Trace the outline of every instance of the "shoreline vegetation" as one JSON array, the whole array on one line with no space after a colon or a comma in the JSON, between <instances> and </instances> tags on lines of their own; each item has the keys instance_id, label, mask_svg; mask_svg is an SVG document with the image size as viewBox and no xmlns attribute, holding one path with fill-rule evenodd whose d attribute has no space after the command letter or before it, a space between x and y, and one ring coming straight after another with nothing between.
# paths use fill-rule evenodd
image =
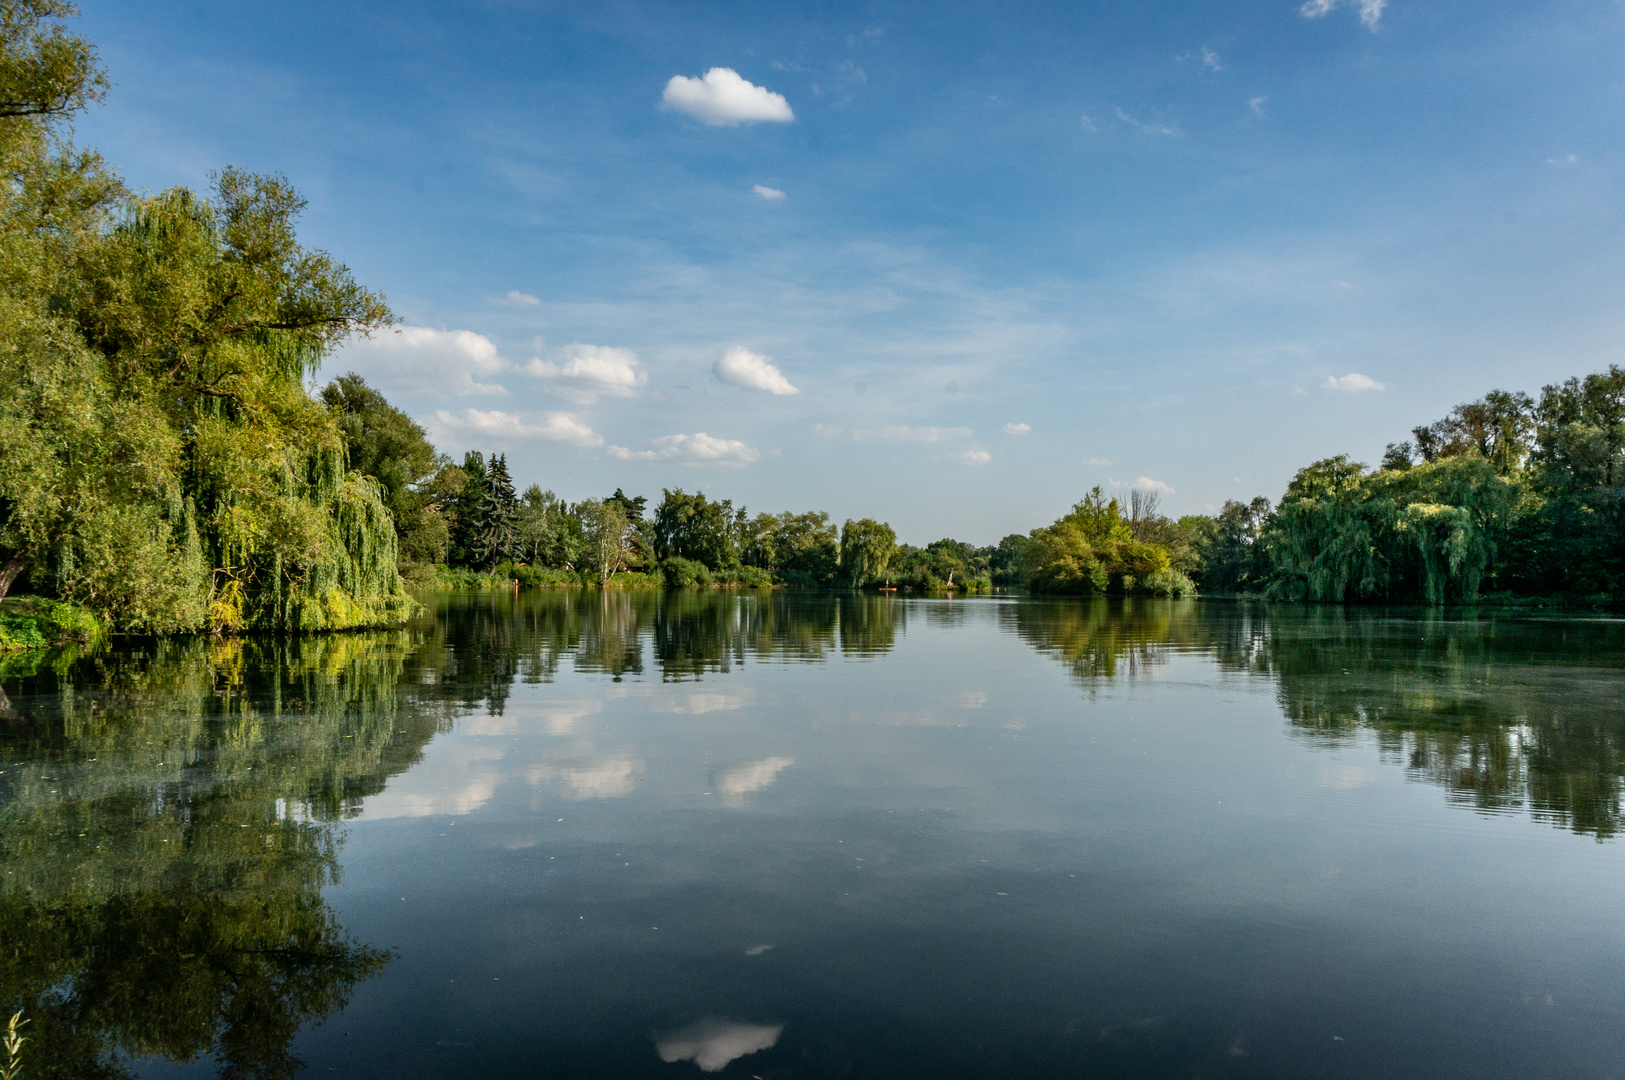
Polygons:
<instances>
[{"instance_id":1,"label":"shoreline vegetation","mask_svg":"<svg viewBox=\"0 0 1625 1080\"><path fill-rule=\"evenodd\" d=\"M1227 596L1309 602L1600 606L1625 594L1625 368L1545 387L1538 396L1497 390L1389 446L1376 470L1338 455L1300 468L1281 500L1228 501L1215 515L1163 516L1155 492L1091 490L1055 523L981 547L946 537L917 548L877 519L835 521L825 511L758 513L676 487L656 502L623 491L570 504L536 484L516 493L504 454L467 453L459 463L438 452L419 425L352 373L311 394L306 383L345 339L388 331L397 317L328 253L300 246L294 225L305 204L284 178L222 168L206 196L178 186L155 195L132 192L98 153L72 145L71 119L109 90L93 47L62 23L77 12L62 0L0 0L0 398L0 652L96 642L110 635L299 633L402 625L417 609L413 587L782 588L974 593L1007 588L1054 595Z\"/></svg>"}]
</instances>

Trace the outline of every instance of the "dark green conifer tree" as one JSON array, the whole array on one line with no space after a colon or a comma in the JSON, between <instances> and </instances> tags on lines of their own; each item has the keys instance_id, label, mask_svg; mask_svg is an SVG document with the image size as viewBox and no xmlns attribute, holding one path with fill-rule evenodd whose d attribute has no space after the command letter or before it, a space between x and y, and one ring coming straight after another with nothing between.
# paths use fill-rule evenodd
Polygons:
<instances>
[{"instance_id":1,"label":"dark green conifer tree","mask_svg":"<svg viewBox=\"0 0 1625 1080\"><path fill-rule=\"evenodd\" d=\"M513 558L518 548L518 501L504 456L492 453L486 465L483 497L479 510L478 544L481 564L487 567L495 566L499 562Z\"/></svg>"}]
</instances>

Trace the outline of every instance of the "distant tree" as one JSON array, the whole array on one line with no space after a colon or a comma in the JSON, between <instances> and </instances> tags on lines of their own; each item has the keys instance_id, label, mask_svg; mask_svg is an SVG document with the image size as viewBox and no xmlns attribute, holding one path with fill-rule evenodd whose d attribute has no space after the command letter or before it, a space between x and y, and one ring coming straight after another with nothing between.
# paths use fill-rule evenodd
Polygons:
<instances>
[{"instance_id":1,"label":"distant tree","mask_svg":"<svg viewBox=\"0 0 1625 1080\"><path fill-rule=\"evenodd\" d=\"M491 567L504 560L511 560L518 551L518 502L504 456L492 453L487 463L483 495L476 518L477 526L477 550L480 565Z\"/></svg>"},{"instance_id":2,"label":"distant tree","mask_svg":"<svg viewBox=\"0 0 1625 1080\"><path fill-rule=\"evenodd\" d=\"M846 521L841 531L839 568L842 576L851 587L860 588L883 579L896 553L897 544L895 532L889 525L865 518Z\"/></svg>"},{"instance_id":3,"label":"distant tree","mask_svg":"<svg viewBox=\"0 0 1625 1080\"><path fill-rule=\"evenodd\" d=\"M747 523L746 511L742 508L736 512L728 499L712 503L700 491L690 495L679 489L663 489L663 500L654 512L651 530L655 554L661 560L680 558L699 562L712 571L740 565L740 547Z\"/></svg>"},{"instance_id":4,"label":"distant tree","mask_svg":"<svg viewBox=\"0 0 1625 1080\"><path fill-rule=\"evenodd\" d=\"M580 518L572 512L570 507L550 491L544 491L535 483L526 489L521 499L516 525L521 555L533 565L572 569L580 558L583 548Z\"/></svg>"},{"instance_id":5,"label":"distant tree","mask_svg":"<svg viewBox=\"0 0 1625 1080\"><path fill-rule=\"evenodd\" d=\"M601 585L607 583L614 575L627 567L629 552L637 547L636 528L626 514L625 503L612 499L589 499L577 505L576 512L581 524L584 553L589 568L595 572Z\"/></svg>"}]
</instances>

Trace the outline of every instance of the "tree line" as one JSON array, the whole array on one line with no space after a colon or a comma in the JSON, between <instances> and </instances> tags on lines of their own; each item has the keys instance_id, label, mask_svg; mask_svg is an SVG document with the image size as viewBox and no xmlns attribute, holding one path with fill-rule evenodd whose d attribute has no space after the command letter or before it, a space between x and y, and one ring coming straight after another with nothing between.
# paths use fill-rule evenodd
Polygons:
<instances>
[{"instance_id":1,"label":"tree line","mask_svg":"<svg viewBox=\"0 0 1625 1080\"><path fill-rule=\"evenodd\" d=\"M1338 455L1299 469L1279 504L1227 502L1209 527L1200 582L1208 591L1252 593L1269 598L1352 602L1371 601L1473 602L1484 596L1612 600L1625 592L1625 370L1614 364L1608 370L1545 386L1538 396L1499 390L1458 406L1442 419L1413 428L1410 439L1388 445L1377 469Z\"/></svg>"}]
</instances>

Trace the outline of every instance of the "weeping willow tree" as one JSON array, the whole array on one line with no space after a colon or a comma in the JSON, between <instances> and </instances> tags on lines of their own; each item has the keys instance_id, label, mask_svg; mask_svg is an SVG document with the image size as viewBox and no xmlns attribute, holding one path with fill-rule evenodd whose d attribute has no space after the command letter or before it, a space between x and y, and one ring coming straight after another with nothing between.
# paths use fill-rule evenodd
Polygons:
<instances>
[{"instance_id":1,"label":"weeping willow tree","mask_svg":"<svg viewBox=\"0 0 1625 1080\"><path fill-rule=\"evenodd\" d=\"M93 50L59 24L74 9L53 0L0 0L0 275L0 585L0 598L17 583L100 611L117 629L142 632L337 629L399 622L413 607L396 574L396 532L376 481L348 469L341 431L332 412L305 392L305 382L335 345L393 322L382 297L363 288L329 255L300 246L293 224L305 204L284 179L225 169L206 198L182 187L151 196L132 196L96 155L71 146L66 121L105 87Z\"/></svg>"},{"instance_id":2,"label":"weeping willow tree","mask_svg":"<svg viewBox=\"0 0 1625 1080\"><path fill-rule=\"evenodd\" d=\"M1371 471L1341 455L1301 469L1259 538L1269 557L1272 579L1265 593L1273 598L1347 602L1420 600L1433 604L1474 601L1485 581L1495 575L1498 558L1521 517L1530 512L1527 491L1516 482L1499 474L1491 461L1481 458L1448 458L1407 469Z\"/></svg>"}]
</instances>

